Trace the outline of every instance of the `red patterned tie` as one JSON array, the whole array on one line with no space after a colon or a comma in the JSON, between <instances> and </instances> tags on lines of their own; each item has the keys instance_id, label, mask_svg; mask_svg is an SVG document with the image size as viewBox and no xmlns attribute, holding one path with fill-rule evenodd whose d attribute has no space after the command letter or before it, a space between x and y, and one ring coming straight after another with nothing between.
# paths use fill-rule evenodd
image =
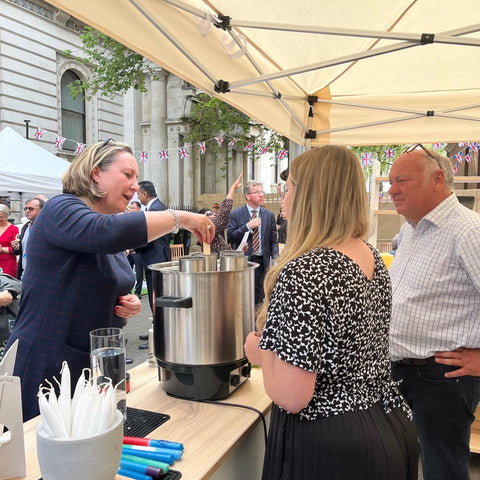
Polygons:
<instances>
[{"instance_id":1,"label":"red patterned tie","mask_svg":"<svg viewBox=\"0 0 480 480\"><path fill-rule=\"evenodd\" d=\"M258 253L260 245L259 232L258 228L254 228L256 229L252 229L252 247L253 253ZM257 212L256 210L252 210L252 219L257 218Z\"/></svg>"}]
</instances>

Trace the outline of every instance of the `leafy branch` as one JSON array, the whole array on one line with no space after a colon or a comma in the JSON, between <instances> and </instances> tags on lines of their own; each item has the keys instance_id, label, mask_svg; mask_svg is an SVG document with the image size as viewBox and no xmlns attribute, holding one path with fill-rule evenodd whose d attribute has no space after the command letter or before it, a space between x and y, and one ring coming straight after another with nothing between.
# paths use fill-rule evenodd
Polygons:
<instances>
[{"instance_id":1,"label":"leafy branch","mask_svg":"<svg viewBox=\"0 0 480 480\"><path fill-rule=\"evenodd\" d=\"M243 113L226 103L217 98L202 93L193 98L194 102L190 115L191 124L188 139L192 144L209 139L222 133L231 138L239 138L239 144L244 146L253 140L251 132L253 126L261 132L255 139L255 151L258 152L267 145L271 148L276 150L283 147L284 141L283 137L257 123ZM218 144L214 143L208 146L209 150L215 153L219 150Z\"/></svg>"},{"instance_id":2,"label":"leafy branch","mask_svg":"<svg viewBox=\"0 0 480 480\"><path fill-rule=\"evenodd\" d=\"M372 145L370 146L355 146L351 148L357 155L360 160L363 153L368 153L372 154L372 159L375 158L380 162L380 176L388 176L391 166L396 158L403 152L407 145ZM365 167L362 165L365 180L367 181L372 174L372 166ZM395 151L394 158L387 158L385 152L389 150ZM444 149L442 147L438 153L443 153ZM426 145L429 149L432 145Z\"/></svg>"},{"instance_id":3,"label":"leafy branch","mask_svg":"<svg viewBox=\"0 0 480 480\"><path fill-rule=\"evenodd\" d=\"M66 58L72 58L89 67L92 73L91 77L79 79L68 85L73 98L83 95L90 100L98 91L102 95L113 99L115 93L125 94L131 87L142 92L146 92L146 72L151 74L154 79L159 79L148 61L142 56L91 27L86 26L80 36L82 43L82 49L85 57L74 57L69 49L64 52Z\"/></svg>"}]
</instances>

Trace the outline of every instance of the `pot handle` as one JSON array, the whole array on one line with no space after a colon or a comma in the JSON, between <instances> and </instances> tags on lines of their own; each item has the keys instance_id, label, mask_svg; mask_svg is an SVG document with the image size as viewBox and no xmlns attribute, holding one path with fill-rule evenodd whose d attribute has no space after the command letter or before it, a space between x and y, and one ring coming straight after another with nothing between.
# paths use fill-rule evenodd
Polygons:
<instances>
[{"instance_id":1,"label":"pot handle","mask_svg":"<svg viewBox=\"0 0 480 480\"><path fill-rule=\"evenodd\" d=\"M184 297L166 296L161 297L156 297L156 307L160 307L165 308L165 307L176 308L192 308L193 304L191 297Z\"/></svg>"}]
</instances>

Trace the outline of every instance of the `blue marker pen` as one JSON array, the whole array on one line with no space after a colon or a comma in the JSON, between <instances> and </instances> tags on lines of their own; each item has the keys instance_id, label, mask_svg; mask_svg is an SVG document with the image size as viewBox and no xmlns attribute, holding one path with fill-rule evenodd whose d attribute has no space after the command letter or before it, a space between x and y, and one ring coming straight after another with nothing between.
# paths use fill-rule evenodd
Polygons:
<instances>
[{"instance_id":1,"label":"blue marker pen","mask_svg":"<svg viewBox=\"0 0 480 480\"><path fill-rule=\"evenodd\" d=\"M120 475L137 480L154 480L150 476L140 473L123 468L119 468L117 473Z\"/></svg>"},{"instance_id":2,"label":"blue marker pen","mask_svg":"<svg viewBox=\"0 0 480 480\"><path fill-rule=\"evenodd\" d=\"M132 455L162 462L167 463L172 466L175 460L173 456L168 454L161 454L153 452L138 450L129 449L124 445L122 449L122 454Z\"/></svg>"},{"instance_id":3,"label":"blue marker pen","mask_svg":"<svg viewBox=\"0 0 480 480\"><path fill-rule=\"evenodd\" d=\"M160 440L150 439L149 444L149 446L178 450L183 450L184 448L182 443L166 441L164 440Z\"/></svg>"},{"instance_id":4,"label":"blue marker pen","mask_svg":"<svg viewBox=\"0 0 480 480\"><path fill-rule=\"evenodd\" d=\"M162 469L151 466L144 465L132 461L126 460L121 459L120 463L120 467L133 471L138 472L150 476L154 480L159 480L161 476L165 473Z\"/></svg>"},{"instance_id":5,"label":"blue marker pen","mask_svg":"<svg viewBox=\"0 0 480 480\"><path fill-rule=\"evenodd\" d=\"M172 455L175 460L179 460L181 457L183 452L180 450L160 448L147 446L141 446L124 444L122 449L131 449L137 451L144 451L148 452L165 454Z\"/></svg>"}]
</instances>

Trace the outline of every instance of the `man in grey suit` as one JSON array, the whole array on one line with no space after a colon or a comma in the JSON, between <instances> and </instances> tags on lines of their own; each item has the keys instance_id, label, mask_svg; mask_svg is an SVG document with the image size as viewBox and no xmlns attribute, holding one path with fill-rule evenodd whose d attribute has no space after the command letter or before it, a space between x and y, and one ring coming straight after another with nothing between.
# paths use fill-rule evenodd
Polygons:
<instances>
[{"instance_id":1,"label":"man in grey suit","mask_svg":"<svg viewBox=\"0 0 480 480\"><path fill-rule=\"evenodd\" d=\"M169 242L170 234L166 234L143 247L134 249L139 254L144 268L150 306L153 313L153 296L152 273L148 265L156 263L171 261L171 252ZM157 193L155 187L151 181L140 181L139 188L138 197L141 203L146 207L145 211L159 211L166 210L166 206L157 198Z\"/></svg>"},{"instance_id":2,"label":"man in grey suit","mask_svg":"<svg viewBox=\"0 0 480 480\"><path fill-rule=\"evenodd\" d=\"M256 305L262 302L264 297L263 281L266 270L269 268L271 260L277 258L279 253L275 217L273 213L263 207L263 187L261 183L252 179L244 187L244 192L246 203L244 206L236 209L231 212L227 230L228 242L231 243L233 249L236 249L241 242L246 232L249 232L248 239L248 248L245 252L250 261L258 263L259 267L255 271L255 303Z\"/></svg>"}]
</instances>

